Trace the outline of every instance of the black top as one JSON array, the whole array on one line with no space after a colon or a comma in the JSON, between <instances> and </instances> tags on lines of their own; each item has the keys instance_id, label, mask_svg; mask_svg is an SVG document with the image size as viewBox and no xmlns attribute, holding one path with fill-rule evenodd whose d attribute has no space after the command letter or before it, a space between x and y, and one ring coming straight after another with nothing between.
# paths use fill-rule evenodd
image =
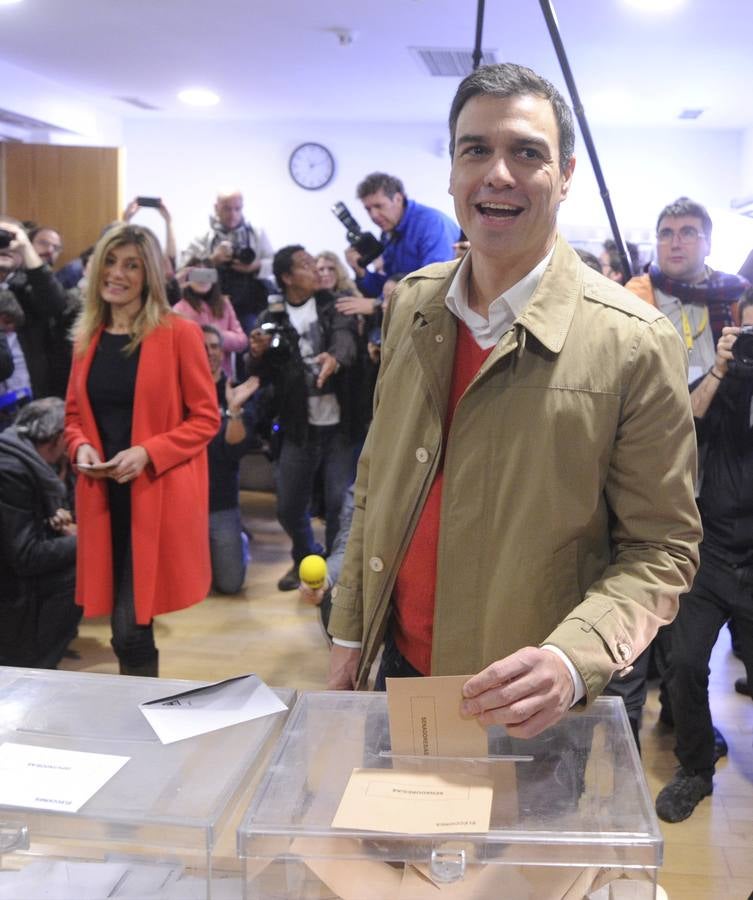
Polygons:
<instances>
[{"instance_id":1,"label":"black top","mask_svg":"<svg viewBox=\"0 0 753 900\"><path fill-rule=\"evenodd\" d=\"M130 340L130 335L110 334L106 331L101 334L101 338L93 359L87 382L87 391L103 446L105 460L110 459L114 454L131 446L131 428L136 379L140 351L140 347L128 356L122 352Z\"/></svg>"},{"instance_id":2,"label":"black top","mask_svg":"<svg viewBox=\"0 0 753 900\"><path fill-rule=\"evenodd\" d=\"M100 342L94 355L87 382L87 391L103 447L104 461L111 459L115 454L131 447L131 429L136 380L140 351L140 346L128 356L122 352L130 340L130 335L110 334L106 331L101 334ZM108 478L107 484L111 525L114 574L117 583L126 560L130 533L130 483L120 484Z\"/></svg>"},{"instance_id":3,"label":"black top","mask_svg":"<svg viewBox=\"0 0 753 900\"><path fill-rule=\"evenodd\" d=\"M703 474L699 502L704 528L704 549L734 565L753 564L753 429L750 424L753 395L753 378L743 378L730 371L721 384L704 419L695 419L703 464Z\"/></svg>"}]
</instances>

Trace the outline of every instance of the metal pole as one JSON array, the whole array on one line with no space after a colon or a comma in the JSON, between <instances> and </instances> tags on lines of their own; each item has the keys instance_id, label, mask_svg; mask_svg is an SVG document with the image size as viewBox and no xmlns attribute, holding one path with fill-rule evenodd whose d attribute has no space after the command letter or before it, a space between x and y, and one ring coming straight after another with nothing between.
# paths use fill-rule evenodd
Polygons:
<instances>
[{"instance_id":1,"label":"metal pole","mask_svg":"<svg viewBox=\"0 0 753 900\"><path fill-rule=\"evenodd\" d=\"M540 4L571 98L575 115L579 123L581 131L589 156L610 225L623 270L627 278L632 277L632 267L619 230L611 200L601 168L584 110L560 35L555 13L550 0L540 0Z\"/></svg>"},{"instance_id":2,"label":"metal pole","mask_svg":"<svg viewBox=\"0 0 753 900\"><path fill-rule=\"evenodd\" d=\"M478 0L477 7L476 34L473 55L473 70L475 71L480 65L482 54L482 38L485 0Z\"/></svg>"}]
</instances>

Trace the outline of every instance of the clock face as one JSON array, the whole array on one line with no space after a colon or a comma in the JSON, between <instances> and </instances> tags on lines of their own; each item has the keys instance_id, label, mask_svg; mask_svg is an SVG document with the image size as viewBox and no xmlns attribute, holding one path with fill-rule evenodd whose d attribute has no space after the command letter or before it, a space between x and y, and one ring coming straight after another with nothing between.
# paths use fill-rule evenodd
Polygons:
<instances>
[{"instance_id":1,"label":"clock face","mask_svg":"<svg viewBox=\"0 0 753 900\"><path fill-rule=\"evenodd\" d=\"M318 143L308 142L300 145L292 152L289 162L289 169L292 179L301 187L308 190L317 190L323 188L332 180L335 170L335 161L329 150L324 146Z\"/></svg>"}]
</instances>

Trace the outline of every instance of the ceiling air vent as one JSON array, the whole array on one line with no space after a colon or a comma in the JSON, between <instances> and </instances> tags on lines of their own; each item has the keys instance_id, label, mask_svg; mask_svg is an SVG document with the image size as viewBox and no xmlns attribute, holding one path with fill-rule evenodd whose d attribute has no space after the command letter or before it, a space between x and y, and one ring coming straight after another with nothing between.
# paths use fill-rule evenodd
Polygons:
<instances>
[{"instance_id":1,"label":"ceiling air vent","mask_svg":"<svg viewBox=\"0 0 753 900\"><path fill-rule=\"evenodd\" d=\"M0 123L23 129L45 130L62 133L75 133L67 129L27 116L6 110L0 108Z\"/></svg>"},{"instance_id":2,"label":"ceiling air vent","mask_svg":"<svg viewBox=\"0 0 753 900\"><path fill-rule=\"evenodd\" d=\"M703 114L704 110L703 108L686 108L681 111L678 116L679 119L692 120L697 119Z\"/></svg>"},{"instance_id":3,"label":"ceiling air vent","mask_svg":"<svg viewBox=\"0 0 753 900\"><path fill-rule=\"evenodd\" d=\"M118 96L115 99L128 104L138 109L150 111L159 111L160 107L155 106L137 97Z\"/></svg>"},{"instance_id":4,"label":"ceiling air vent","mask_svg":"<svg viewBox=\"0 0 753 900\"><path fill-rule=\"evenodd\" d=\"M409 49L421 63L432 77L464 77L473 71L473 51L469 49L445 48L431 48L413 47ZM496 50L487 49L482 51L481 64L493 64L497 62Z\"/></svg>"}]
</instances>

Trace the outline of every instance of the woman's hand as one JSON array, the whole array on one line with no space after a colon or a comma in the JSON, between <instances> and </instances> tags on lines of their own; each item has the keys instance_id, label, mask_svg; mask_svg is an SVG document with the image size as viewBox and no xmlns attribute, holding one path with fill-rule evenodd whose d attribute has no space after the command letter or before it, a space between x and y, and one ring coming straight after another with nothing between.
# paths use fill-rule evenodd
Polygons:
<instances>
[{"instance_id":1,"label":"woman's hand","mask_svg":"<svg viewBox=\"0 0 753 900\"><path fill-rule=\"evenodd\" d=\"M83 444L77 449L75 463L79 473L93 479L102 479L109 477L109 471L102 467L102 462L98 453L92 445L88 444ZM97 467L92 470L91 466Z\"/></svg>"},{"instance_id":2,"label":"woman's hand","mask_svg":"<svg viewBox=\"0 0 753 900\"><path fill-rule=\"evenodd\" d=\"M116 453L108 463L107 476L111 478L120 484L128 483L139 476L150 461L147 451L140 444Z\"/></svg>"}]
</instances>

